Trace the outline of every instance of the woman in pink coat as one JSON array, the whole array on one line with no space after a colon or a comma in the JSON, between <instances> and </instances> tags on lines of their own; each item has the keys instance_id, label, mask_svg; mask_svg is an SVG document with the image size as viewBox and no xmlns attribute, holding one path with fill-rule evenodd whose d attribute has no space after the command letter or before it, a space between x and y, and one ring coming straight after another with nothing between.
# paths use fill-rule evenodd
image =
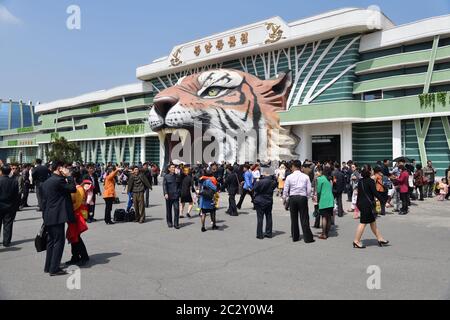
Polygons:
<instances>
[{"instance_id":1,"label":"woman in pink coat","mask_svg":"<svg viewBox=\"0 0 450 320\"><path fill-rule=\"evenodd\" d=\"M409 185L409 175L408 171L403 164L398 166L401 171L400 175L398 179L398 183L400 192L400 198L402 203L402 207L399 214L402 215L406 215L408 212L408 207Z\"/></svg>"}]
</instances>

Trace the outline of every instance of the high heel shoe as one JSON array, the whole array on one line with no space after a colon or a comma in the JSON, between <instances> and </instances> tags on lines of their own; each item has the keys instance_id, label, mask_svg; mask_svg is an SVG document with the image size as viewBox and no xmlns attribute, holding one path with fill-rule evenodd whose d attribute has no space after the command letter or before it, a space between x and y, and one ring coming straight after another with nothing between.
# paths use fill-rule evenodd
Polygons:
<instances>
[{"instance_id":1,"label":"high heel shoe","mask_svg":"<svg viewBox=\"0 0 450 320\"><path fill-rule=\"evenodd\" d=\"M364 249L367 247L363 245L361 246L360 247L357 243L353 242L353 248L360 249Z\"/></svg>"},{"instance_id":2,"label":"high heel shoe","mask_svg":"<svg viewBox=\"0 0 450 320\"><path fill-rule=\"evenodd\" d=\"M385 246L389 244L389 241L378 241L379 248L380 247L381 247Z\"/></svg>"}]
</instances>

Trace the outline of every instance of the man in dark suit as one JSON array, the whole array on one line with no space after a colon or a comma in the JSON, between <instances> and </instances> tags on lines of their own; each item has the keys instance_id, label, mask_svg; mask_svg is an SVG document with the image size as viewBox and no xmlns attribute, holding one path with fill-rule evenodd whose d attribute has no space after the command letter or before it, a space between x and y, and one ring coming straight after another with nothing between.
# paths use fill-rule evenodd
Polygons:
<instances>
[{"instance_id":1,"label":"man in dark suit","mask_svg":"<svg viewBox=\"0 0 450 320\"><path fill-rule=\"evenodd\" d=\"M44 271L52 276L68 274L60 268L60 265L63 253L65 240L65 222L75 222L71 197L71 193L76 192L76 184L70 176L70 172L67 166L61 161L56 161L51 164L51 169L54 174L42 184L42 204L44 224L48 233L47 249L45 266Z\"/></svg>"},{"instance_id":2,"label":"man in dark suit","mask_svg":"<svg viewBox=\"0 0 450 320\"><path fill-rule=\"evenodd\" d=\"M257 238L260 239L268 238L272 238L272 219L273 197L274 191L277 187L277 182L271 168L263 168L262 177L255 183L254 190L254 204L256 209L257 215ZM264 216L266 219L266 225L265 232L263 235L263 224Z\"/></svg>"},{"instance_id":3,"label":"man in dark suit","mask_svg":"<svg viewBox=\"0 0 450 320\"><path fill-rule=\"evenodd\" d=\"M152 172L149 166L149 162L145 162L142 169L143 173L147 179L150 185L150 189L149 187L145 187L145 207L148 208L149 208L149 197L153 179L152 174Z\"/></svg>"},{"instance_id":4,"label":"man in dark suit","mask_svg":"<svg viewBox=\"0 0 450 320\"><path fill-rule=\"evenodd\" d=\"M179 229L179 205L181 190L181 180L179 175L175 174L175 165L171 163L168 167L168 173L164 175L163 184L163 192L166 202L166 221L169 228L176 227L174 228ZM174 212L174 219L172 219L172 207Z\"/></svg>"},{"instance_id":5,"label":"man in dark suit","mask_svg":"<svg viewBox=\"0 0 450 320\"><path fill-rule=\"evenodd\" d=\"M38 211L42 211L42 202L41 189L41 185L49 178L51 174L49 170L46 166L42 165L42 160L40 159L36 159L36 166L33 170L32 175L33 182L35 186L35 189L38 202Z\"/></svg>"},{"instance_id":6,"label":"man in dark suit","mask_svg":"<svg viewBox=\"0 0 450 320\"><path fill-rule=\"evenodd\" d=\"M14 177L9 177L11 170L11 166L2 166L0 172L0 232L3 223L3 246L8 248L11 244L12 234L13 228L13 224L20 202L20 197L17 179Z\"/></svg>"},{"instance_id":7,"label":"man in dark suit","mask_svg":"<svg viewBox=\"0 0 450 320\"><path fill-rule=\"evenodd\" d=\"M225 186L228 192L229 198L229 205L228 209L226 213L232 216L238 216L238 214L235 197L237 193L238 195L239 189L239 179L237 173L234 172L234 170L233 166L229 165L227 168L227 173L225 181Z\"/></svg>"},{"instance_id":8,"label":"man in dark suit","mask_svg":"<svg viewBox=\"0 0 450 320\"><path fill-rule=\"evenodd\" d=\"M88 222L90 223L96 221L95 217L94 219L95 211L96 196L101 194L101 192L97 174L96 175L94 163L93 165L92 163L87 165L87 173L82 176L84 178L81 180L88 180L92 181L92 185L94 186L93 199L93 205L89 205L89 213Z\"/></svg>"},{"instance_id":9,"label":"man in dark suit","mask_svg":"<svg viewBox=\"0 0 450 320\"><path fill-rule=\"evenodd\" d=\"M334 166L335 168L333 172L332 171L333 181L333 186L332 191L338 207L338 216L341 217L343 216L343 210L342 195L345 189L345 177L341 170L340 165L337 161Z\"/></svg>"}]
</instances>

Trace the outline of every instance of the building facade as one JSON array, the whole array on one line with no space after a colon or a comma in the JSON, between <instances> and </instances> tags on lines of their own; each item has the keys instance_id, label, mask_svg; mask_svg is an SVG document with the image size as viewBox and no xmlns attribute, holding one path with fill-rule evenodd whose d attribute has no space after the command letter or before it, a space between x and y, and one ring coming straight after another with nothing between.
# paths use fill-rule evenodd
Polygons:
<instances>
[{"instance_id":1,"label":"building facade","mask_svg":"<svg viewBox=\"0 0 450 320\"><path fill-rule=\"evenodd\" d=\"M37 153L36 134L35 128L38 124L38 117L31 102L27 103L20 101L4 100L0 100L0 159L10 162L33 162Z\"/></svg>"},{"instance_id":2,"label":"building facade","mask_svg":"<svg viewBox=\"0 0 450 320\"><path fill-rule=\"evenodd\" d=\"M136 163L148 161L159 163L159 141L151 131L146 120L148 116L149 108L152 104L152 90L146 83L138 83L95 92L72 98L39 105L35 108L39 114L41 123L36 140L39 146L37 156L47 160L46 154L51 147L51 141L58 137L63 137L70 141L75 142L80 146L83 162L106 163L110 162L117 163Z\"/></svg>"},{"instance_id":3,"label":"building facade","mask_svg":"<svg viewBox=\"0 0 450 320\"><path fill-rule=\"evenodd\" d=\"M352 159L360 163L374 163L378 160L407 156L423 163L431 159L441 176L450 163L450 15L435 17L397 26L381 12L375 9L345 8L288 23L277 17L227 31L174 47L170 54L136 70L136 74L141 83L36 106L41 122L36 137L38 155L44 157L53 136L62 136L81 145L84 161L117 162L160 161L161 166L164 161L164 148L156 133L151 132L147 118L155 96L178 83L187 76L221 68L243 71L264 80L273 79L282 71L291 70L292 86L285 110L278 112L281 125L300 138L295 152L300 159L324 160L329 159L344 161Z\"/></svg>"}]
</instances>

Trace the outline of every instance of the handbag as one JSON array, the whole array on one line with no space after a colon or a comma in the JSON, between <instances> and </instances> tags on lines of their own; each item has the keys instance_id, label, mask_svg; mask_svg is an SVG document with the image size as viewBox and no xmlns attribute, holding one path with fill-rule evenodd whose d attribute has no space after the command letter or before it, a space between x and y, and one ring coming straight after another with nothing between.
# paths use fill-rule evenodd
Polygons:
<instances>
[{"instance_id":1,"label":"handbag","mask_svg":"<svg viewBox=\"0 0 450 320\"><path fill-rule=\"evenodd\" d=\"M48 232L47 232L44 224L42 224L42 225L39 232L36 236L35 241L35 246L37 253L45 251L47 246L47 240Z\"/></svg>"}]
</instances>

